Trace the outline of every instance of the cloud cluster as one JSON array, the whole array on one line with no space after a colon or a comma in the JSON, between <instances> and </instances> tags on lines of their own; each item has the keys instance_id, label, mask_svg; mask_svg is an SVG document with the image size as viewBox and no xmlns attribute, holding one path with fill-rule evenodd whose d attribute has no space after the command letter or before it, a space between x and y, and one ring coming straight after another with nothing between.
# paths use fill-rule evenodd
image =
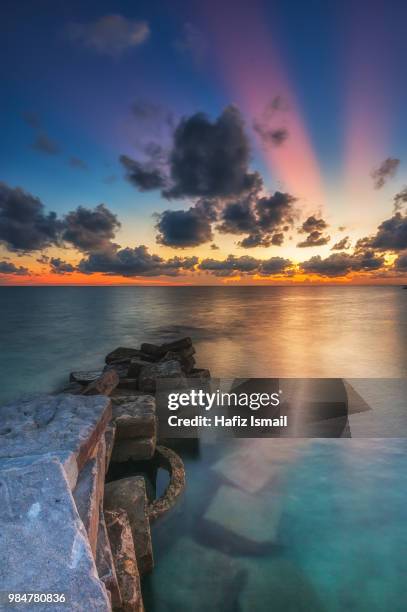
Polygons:
<instances>
[{"instance_id":1,"label":"cloud cluster","mask_svg":"<svg viewBox=\"0 0 407 612\"><path fill-rule=\"evenodd\" d=\"M334 244L331 248L331 250L340 250L340 251L349 249L351 247L351 243L348 235Z\"/></svg>"},{"instance_id":2,"label":"cloud cluster","mask_svg":"<svg viewBox=\"0 0 407 612\"><path fill-rule=\"evenodd\" d=\"M386 158L378 167L372 170L371 175L372 180L373 178L374 188L377 189L381 189L386 183L390 179L394 177L400 164L400 160L396 158Z\"/></svg>"},{"instance_id":3,"label":"cloud cluster","mask_svg":"<svg viewBox=\"0 0 407 612\"><path fill-rule=\"evenodd\" d=\"M400 212L396 212L392 217L382 222L378 227L377 233L373 236L363 238L358 241L356 245L357 249L369 247L381 251L401 251L407 249L407 214L403 214Z\"/></svg>"},{"instance_id":4,"label":"cloud cluster","mask_svg":"<svg viewBox=\"0 0 407 612\"><path fill-rule=\"evenodd\" d=\"M288 111L288 106L281 96L275 96L266 106L261 115L261 116L253 120L253 128L259 137L264 147L277 147L282 145L287 139L289 135L288 129L281 125L281 113Z\"/></svg>"},{"instance_id":5,"label":"cloud cluster","mask_svg":"<svg viewBox=\"0 0 407 612\"><path fill-rule=\"evenodd\" d=\"M125 168L127 180L141 191L147 191L159 189L163 189L167 183L167 179L161 167L156 164L151 160L144 162L137 161L125 155L121 155L119 159L124 168Z\"/></svg>"},{"instance_id":6,"label":"cloud cluster","mask_svg":"<svg viewBox=\"0 0 407 612\"><path fill-rule=\"evenodd\" d=\"M21 276L30 274L29 270L25 267L21 266L17 266L11 262L5 261L0 261L0 276L5 275L12 275Z\"/></svg>"},{"instance_id":7,"label":"cloud cluster","mask_svg":"<svg viewBox=\"0 0 407 612\"><path fill-rule=\"evenodd\" d=\"M176 248L194 247L213 240L212 223L217 219L217 214L216 201L206 200L199 200L195 205L186 210L166 210L157 216L156 230L158 230L157 239L158 243Z\"/></svg>"},{"instance_id":8,"label":"cloud cluster","mask_svg":"<svg viewBox=\"0 0 407 612\"><path fill-rule=\"evenodd\" d=\"M300 267L303 272L328 277L341 277L346 275L351 272L371 271L380 269L384 264L384 257L376 254L371 250L367 250L356 254L339 253L335 253L325 258L318 255L311 258L307 261L301 263Z\"/></svg>"},{"instance_id":9,"label":"cloud cluster","mask_svg":"<svg viewBox=\"0 0 407 612\"><path fill-rule=\"evenodd\" d=\"M140 21L128 19L119 14L112 14L103 16L94 21L86 23L72 23L68 25L66 33L70 40L96 53L113 57L118 57L128 50L139 46L146 41L150 33L149 25L144 21Z\"/></svg>"},{"instance_id":10,"label":"cloud cluster","mask_svg":"<svg viewBox=\"0 0 407 612\"><path fill-rule=\"evenodd\" d=\"M163 275L168 276L176 276L183 272L192 270L198 262L197 257L185 257L187 258L174 257L166 260L158 255L150 254L146 246L141 245L133 248L127 247L127 248L91 254L86 258L82 259L78 266L78 270L86 274L91 274L97 272L107 275L118 275L126 277L150 277Z\"/></svg>"},{"instance_id":11,"label":"cloud cluster","mask_svg":"<svg viewBox=\"0 0 407 612\"><path fill-rule=\"evenodd\" d=\"M323 218L318 218L314 215L307 218L303 223L300 229L300 233L307 233L308 235L304 240L296 245L301 248L321 246L327 244L330 240L330 236L324 235L324 230L329 226Z\"/></svg>"},{"instance_id":12,"label":"cloud cluster","mask_svg":"<svg viewBox=\"0 0 407 612\"><path fill-rule=\"evenodd\" d=\"M210 258L205 259L198 265L199 269L211 273L216 276L226 277L241 274L262 275L264 276L279 275L289 272L287 271L293 266L290 260L278 257L273 257L266 260L257 259L250 256L245 256L237 257L233 255L229 255L225 260L218 260Z\"/></svg>"},{"instance_id":13,"label":"cloud cluster","mask_svg":"<svg viewBox=\"0 0 407 612\"><path fill-rule=\"evenodd\" d=\"M120 227L120 223L117 218L104 204L100 204L92 210L84 207L80 206L75 210L68 213L63 219L61 236L62 240L69 243L79 250L88 253L99 252L111 249L113 240L116 232Z\"/></svg>"},{"instance_id":14,"label":"cloud cluster","mask_svg":"<svg viewBox=\"0 0 407 612\"><path fill-rule=\"evenodd\" d=\"M71 273L75 271L76 267L69 263L59 258L52 257L49 261L50 265L50 272L56 274L62 275L67 273Z\"/></svg>"}]
</instances>

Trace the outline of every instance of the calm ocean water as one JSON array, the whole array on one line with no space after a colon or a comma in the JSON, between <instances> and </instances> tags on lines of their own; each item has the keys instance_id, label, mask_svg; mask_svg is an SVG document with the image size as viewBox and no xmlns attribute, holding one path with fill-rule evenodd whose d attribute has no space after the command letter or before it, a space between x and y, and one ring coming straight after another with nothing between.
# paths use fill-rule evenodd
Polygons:
<instances>
[{"instance_id":1,"label":"calm ocean water","mask_svg":"<svg viewBox=\"0 0 407 612\"><path fill-rule=\"evenodd\" d=\"M183 452L187 470L188 489L182 503L153 528L157 569L144 583L147 612L199 611L308 612L351 610L371 612L405 610L407 598L407 527L407 442L403 440L232 440L214 444L209 442ZM119 345L130 346L184 334L193 336L200 367L208 367L215 377L297 377L398 378L407 376L407 291L390 287L178 287L93 287L17 288L4 287L0 289L0 400L4 401L28 392L53 390L65 382L71 369L99 367L106 353Z\"/></svg>"}]
</instances>

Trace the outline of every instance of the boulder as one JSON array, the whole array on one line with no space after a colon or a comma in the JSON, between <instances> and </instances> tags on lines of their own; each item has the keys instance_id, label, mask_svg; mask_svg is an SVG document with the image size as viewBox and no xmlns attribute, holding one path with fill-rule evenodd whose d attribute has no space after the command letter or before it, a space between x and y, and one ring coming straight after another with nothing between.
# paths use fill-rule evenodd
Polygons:
<instances>
[{"instance_id":1,"label":"boulder","mask_svg":"<svg viewBox=\"0 0 407 612\"><path fill-rule=\"evenodd\" d=\"M114 562L110 543L107 531L102 503L99 510L99 520L96 555L96 565L99 577L110 594L113 608L118 608L122 605L122 601L118 581Z\"/></svg>"},{"instance_id":2,"label":"boulder","mask_svg":"<svg viewBox=\"0 0 407 612\"><path fill-rule=\"evenodd\" d=\"M111 606L105 587L98 577L94 561L85 530L79 516L61 465L56 459L45 459L21 468L10 467L0 472L0 592L64 593L66 597L66 604L55 604L54 609L65 608L75 612L89 611L111 612ZM50 611L50 603L38 604L33 607L39 612Z\"/></svg>"},{"instance_id":3,"label":"boulder","mask_svg":"<svg viewBox=\"0 0 407 612\"><path fill-rule=\"evenodd\" d=\"M76 461L77 471L81 470L91 456L98 442L111 418L111 403L109 398L101 396L90 396L61 394L59 395L39 395L26 398L0 406L0 458L11 458L48 453L68 453L72 459Z\"/></svg>"},{"instance_id":4,"label":"boulder","mask_svg":"<svg viewBox=\"0 0 407 612\"><path fill-rule=\"evenodd\" d=\"M82 392L83 395L110 395L119 383L119 375L115 369L110 369L103 372L101 376L89 384Z\"/></svg>"},{"instance_id":5,"label":"boulder","mask_svg":"<svg viewBox=\"0 0 407 612\"><path fill-rule=\"evenodd\" d=\"M106 449L106 461L105 472L107 472L110 462L115 440L116 431L116 427L114 424L110 423L106 429L104 436Z\"/></svg>"},{"instance_id":6,"label":"boulder","mask_svg":"<svg viewBox=\"0 0 407 612\"><path fill-rule=\"evenodd\" d=\"M152 570L154 565L153 558L150 526L147 511L147 500L144 479L140 476L135 476L111 482L105 485L105 493L104 504L105 510L112 510L123 509L127 514L131 527L138 566L140 575L144 575Z\"/></svg>"},{"instance_id":7,"label":"boulder","mask_svg":"<svg viewBox=\"0 0 407 612\"><path fill-rule=\"evenodd\" d=\"M122 379L128 377L129 363L130 362L114 362L110 364L106 364L103 370L103 372L105 372L111 369L115 370L117 373L119 377L119 379Z\"/></svg>"},{"instance_id":8,"label":"boulder","mask_svg":"<svg viewBox=\"0 0 407 612\"><path fill-rule=\"evenodd\" d=\"M161 345L161 349L165 352L172 351L178 351L192 347L192 341L190 337L185 337L180 339L165 343Z\"/></svg>"},{"instance_id":9,"label":"boulder","mask_svg":"<svg viewBox=\"0 0 407 612\"><path fill-rule=\"evenodd\" d=\"M94 457L89 460L81 471L79 475L77 483L73 493L74 500L80 517L84 525L94 557L96 558L96 551L99 526L99 510L104 494L105 467L106 463L106 449L104 437L102 437L99 443Z\"/></svg>"},{"instance_id":10,"label":"boulder","mask_svg":"<svg viewBox=\"0 0 407 612\"><path fill-rule=\"evenodd\" d=\"M105 511L105 519L117 577L119 585L121 598L121 609L124 612L144 612L144 608L142 598L139 573L136 559L132 533L126 512L121 509L114 511Z\"/></svg>"},{"instance_id":11,"label":"boulder","mask_svg":"<svg viewBox=\"0 0 407 612\"><path fill-rule=\"evenodd\" d=\"M178 360L175 359L143 367L139 376L139 389L144 392L153 393L157 390L157 381L160 379L171 379L171 385L175 388L186 388L186 380L180 364Z\"/></svg>"},{"instance_id":12,"label":"boulder","mask_svg":"<svg viewBox=\"0 0 407 612\"><path fill-rule=\"evenodd\" d=\"M173 360L177 360L180 364L183 371L187 374L191 371L196 363L193 354L186 356L182 355L183 351L179 352L169 351L161 358L161 362L167 362ZM195 350L191 347L193 352Z\"/></svg>"},{"instance_id":13,"label":"boulder","mask_svg":"<svg viewBox=\"0 0 407 612\"><path fill-rule=\"evenodd\" d=\"M102 370L92 370L90 371L77 371L71 372L70 377L70 382L74 382L87 385L94 381L102 375Z\"/></svg>"},{"instance_id":14,"label":"boulder","mask_svg":"<svg viewBox=\"0 0 407 612\"><path fill-rule=\"evenodd\" d=\"M151 438L156 436L156 418L155 414L156 410L155 399L152 395L139 394L112 398L112 411L113 419L116 425L116 435L117 439Z\"/></svg>"},{"instance_id":15,"label":"boulder","mask_svg":"<svg viewBox=\"0 0 407 612\"><path fill-rule=\"evenodd\" d=\"M118 387L120 389L127 389L132 390L134 391L138 389L138 378L124 378L120 380Z\"/></svg>"},{"instance_id":16,"label":"boulder","mask_svg":"<svg viewBox=\"0 0 407 612\"><path fill-rule=\"evenodd\" d=\"M138 379L138 377L143 367L147 367L151 365L151 362L145 360L138 357L137 358L133 358L130 362L129 368L128 371L128 377Z\"/></svg>"},{"instance_id":17,"label":"boulder","mask_svg":"<svg viewBox=\"0 0 407 612\"><path fill-rule=\"evenodd\" d=\"M106 364L110 364L113 362L123 361L122 362L131 360L131 358L139 356L140 350L132 348L118 347L107 355L106 354L105 360Z\"/></svg>"},{"instance_id":18,"label":"boulder","mask_svg":"<svg viewBox=\"0 0 407 612\"><path fill-rule=\"evenodd\" d=\"M140 348L142 352L148 355L151 355L152 358L157 361L164 355L165 351L161 346L158 346L153 344L147 343L143 343Z\"/></svg>"},{"instance_id":19,"label":"boulder","mask_svg":"<svg viewBox=\"0 0 407 612\"><path fill-rule=\"evenodd\" d=\"M137 461L150 459L154 456L156 445L156 439L148 437L149 438L125 439L116 440L113 450L111 459L113 462L122 463L131 460Z\"/></svg>"}]
</instances>

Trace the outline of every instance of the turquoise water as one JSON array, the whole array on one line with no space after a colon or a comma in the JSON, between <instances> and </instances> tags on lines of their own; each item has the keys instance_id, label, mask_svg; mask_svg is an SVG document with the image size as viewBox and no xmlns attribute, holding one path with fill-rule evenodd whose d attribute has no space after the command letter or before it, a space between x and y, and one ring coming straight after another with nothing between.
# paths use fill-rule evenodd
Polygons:
<instances>
[{"instance_id":1,"label":"turquoise water","mask_svg":"<svg viewBox=\"0 0 407 612\"><path fill-rule=\"evenodd\" d=\"M406 609L406 579L407 449L405 440L348 439L344 440L253 440L203 441L193 450L181 450L186 463L188 488L182 502L153 528L156 570L143 584L147 612L250 611L396 611ZM130 345L186 333L193 337L200 367L209 367L215 377L375 377L398 378L407 376L407 292L391 287L335 288L331 287L277 288L266 287L122 288L5 288L0 288L0 401L29 392L55 389L66 382L71 369L99 367L108 351L119 345Z\"/></svg>"}]
</instances>

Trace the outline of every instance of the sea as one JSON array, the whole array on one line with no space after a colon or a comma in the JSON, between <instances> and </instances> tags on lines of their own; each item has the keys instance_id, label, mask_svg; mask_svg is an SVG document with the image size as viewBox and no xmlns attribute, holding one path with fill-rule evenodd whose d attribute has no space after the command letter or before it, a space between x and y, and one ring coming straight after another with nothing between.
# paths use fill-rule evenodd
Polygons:
<instances>
[{"instance_id":1,"label":"sea","mask_svg":"<svg viewBox=\"0 0 407 612\"><path fill-rule=\"evenodd\" d=\"M187 488L179 505L152 526L156 570L142 581L146 612L268 612L405 611L407 599L407 438L376 435L342 439L245 439L177 441L187 472ZM398 287L264 287L240 286L182 287L0 287L0 403L31 393L56 391L67 383L70 370L101 368L106 354L117 346L135 346L144 341L157 342L185 335L193 337L198 367L208 368L215 378L344 378L355 382L385 379L396 384L407 379L407 292ZM378 405L391 420L392 395L378 393ZM158 472L158 491L166 486L166 473ZM397 398L398 411L403 410L403 399Z\"/></svg>"}]
</instances>

